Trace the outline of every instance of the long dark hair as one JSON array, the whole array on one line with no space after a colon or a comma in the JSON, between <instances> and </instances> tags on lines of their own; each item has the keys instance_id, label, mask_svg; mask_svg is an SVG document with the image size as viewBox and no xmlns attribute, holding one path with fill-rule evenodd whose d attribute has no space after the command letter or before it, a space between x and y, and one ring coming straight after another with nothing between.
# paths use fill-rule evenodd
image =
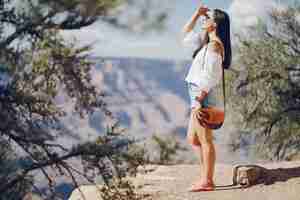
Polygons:
<instances>
[{"instance_id":1,"label":"long dark hair","mask_svg":"<svg viewBox=\"0 0 300 200\"><path fill-rule=\"evenodd\" d=\"M225 53L225 57L223 62L223 66L226 70L227 69L230 67L232 59L231 41L230 32L230 20L229 15L225 12L219 9L214 9L213 16L213 18L216 24L217 24L216 33L222 42L224 46ZM203 47L203 46L209 42L209 37L207 32L204 37L203 41L200 45L199 48L197 48L193 54L193 58L195 58L198 53Z\"/></svg>"}]
</instances>

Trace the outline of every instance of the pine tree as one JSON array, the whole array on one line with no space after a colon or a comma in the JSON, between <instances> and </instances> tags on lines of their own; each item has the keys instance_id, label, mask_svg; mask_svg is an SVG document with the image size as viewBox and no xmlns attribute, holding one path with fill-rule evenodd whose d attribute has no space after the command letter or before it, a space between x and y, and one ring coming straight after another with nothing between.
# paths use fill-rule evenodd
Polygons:
<instances>
[{"instance_id":1,"label":"pine tree","mask_svg":"<svg viewBox=\"0 0 300 200\"><path fill-rule=\"evenodd\" d=\"M89 58L90 45L78 47L76 43L65 40L61 35L61 30L75 30L91 25L101 18L112 24L117 21L117 14L114 21L108 13L120 6L120 1L116 0L26 0L22 1L0 0L0 67L1 72L0 95L0 130L1 152L0 161L1 165L0 178L1 184L0 189L1 199L9 200L18 199L25 193L37 188L33 174L39 170L48 181L50 193L43 194L45 198L54 199L64 198L55 192L56 178L50 171L65 177L69 177L72 181L73 186L78 186L76 177L81 176L88 182L94 182L88 177L88 172L91 168L99 174L109 179L114 170L118 171L117 178L123 177L121 170L124 162L129 161L131 167L135 167L142 162L141 158L127 154L129 148L133 141L119 134L115 127L115 123L108 129L107 134L100 136L97 140L75 145L71 148L67 148L62 144L56 143L56 138L67 133L61 122L61 118L67 114L65 110L56 104L55 99L62 91L74 102L73 112L83 118L99 110L105 115L113 119L112 113L108 110L102 94L91 82L90 70L94 64ZM75 158L82 160L82 166L73 166L71 160ZM109 172L105 169L110 169L112 163L114 169ZM17 163L12 168L10 163ZM131 29L129 25L122 28ZM132 193L121 193L125 196Z\"/></svg>"},{"instance_id":2,"label":"pine tree","mask_svg":"<svg viewBox=\"0 0 300 200\"><path fill-rule=\"evenodd\" d=\"M253 143L256 144L256 152L269 159L275 160L290 159L299 153L300 146L300 65L300 23L299 19L300 9L300 5L296 6L285 9L274 8L270 14L268 24L261 23L254 27L249 32L253 34L249 37L240 37L238 52L239 56L237 65L245 69L230 77L236 80L231 86L231 107L235 112L240 114L239 123L239 138L248 137L254 138Z\"/></svg>"}]
</instances>

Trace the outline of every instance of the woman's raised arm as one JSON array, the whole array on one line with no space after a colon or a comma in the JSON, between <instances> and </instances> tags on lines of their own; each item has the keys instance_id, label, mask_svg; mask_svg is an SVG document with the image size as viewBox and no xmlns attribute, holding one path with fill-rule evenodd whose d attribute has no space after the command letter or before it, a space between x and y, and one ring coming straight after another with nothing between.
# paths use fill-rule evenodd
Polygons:
<instances>
[{"instance_id":1,"label":"woman's raised arm","mask_svg":"<svg viewBox=\"0 0 300 200\"><path fill-rule=\"evenodd\" d=\"M185 36L185 34L190 32L194 27L197 21L200 16L204 16L207 15L208 8L204 6L200 6L192 16L189 20L184 26L182 30L182 32Z\"/></svg>"},{"instance_id":2,"label":"woman's raised arm","mask_svg":"<svg viewBox=\"0 0 300 200\"><path fill-rule=\"evenodd\" d=\"M202 16L207 16L208 7L200 6L185 25L182 30L182 45L187 48L191 48L195 50L197 48L202 45L202 44L205 39L205 33L203 32L197 32L193 31L194 28L199 17Z\"/></svg>"}]
</instances>

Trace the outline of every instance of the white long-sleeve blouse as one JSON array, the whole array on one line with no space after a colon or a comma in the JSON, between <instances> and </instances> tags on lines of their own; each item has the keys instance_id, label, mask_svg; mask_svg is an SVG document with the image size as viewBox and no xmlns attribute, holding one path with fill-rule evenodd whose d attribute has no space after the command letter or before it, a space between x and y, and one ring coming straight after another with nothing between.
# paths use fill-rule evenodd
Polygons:
<instances>
[{"instance_id":1,"label":"white long-sleeve blouse","mask_svg":"<svg viewBox=\"0 0 300 200\"><path fill-rule=\"evenodd\" d=\"M219 53L215 52L213 44L210 43L203 46L203 48L199 51L197 55L194 59L187 75L185 79L186 82L196 84L199 88L201 90L208 92L219 84L222 79L222 57ZM192 30L186 34L183 40L183 46L188 48L192 48L194 50L199 46L202 41L202 32L197 33Z\"/></svg>"}]
</instances>

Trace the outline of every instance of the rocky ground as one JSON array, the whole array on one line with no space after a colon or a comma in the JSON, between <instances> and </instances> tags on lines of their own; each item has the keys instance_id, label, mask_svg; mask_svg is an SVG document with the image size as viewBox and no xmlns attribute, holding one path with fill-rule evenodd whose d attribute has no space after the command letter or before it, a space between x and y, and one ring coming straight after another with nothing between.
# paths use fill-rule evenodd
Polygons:
<instances>
[{"instance_id":1,"label":"rocky ground","mask_svg":"<svg viewBox=\"0 0 300 200\"><path fill-rule=\"evenodd\" d=\"M233 166L226 164L217 164L215 178L216 187L215 191L192 193L187 191L187 190L199 174L198 165L184 165L162 166L148 166L147 169L151 171L147 173L140 173L137 177L132 179L133 183L137 186L139 193L146 194L151 194L153 200L197 200L201 199L206 200L255 200L253 199L262 200L299 200L300 182L300 161L296 162L284 162L264 164L260 165L270 169L274 176L274 182L268 185L262 184L255 185L244 189L239 186L232 186L232 172ZM86 196L86 200L92 200L97 199L97 189L93 186L83 186L82 190ZM71 200L79 200L78 192L74 191L70 199Z\"/></svg>"},{"instance_id":2,"label":"rocky ground","mask_svg":"<svg viewBox=\"0 0 300 200\"><path fill-rule=\"evenodd\" d=\"M244 189L238 186L232 186L232 173L233 165L218 164L216 167L215 181L216 185L216 190L212 192L204 192L192 193L187 191L193 181L197 178L198 172L198 165L186 165L164 166L156 166L156 169L152 172L144 175L140 174L135 180L135 184L144 186L140 192L151 193L154 197L155 200L194 200L198 199L213 200L241 200L239 199L248 200L258 199L267 200L280 200L284 199L289 200L299 200L300 182L300 162L284 162L282 163L278 163L264 164L263 166L274 171L275 175L278 171L278 178L274 180L274 184L268 185L260 184Z\"/></svg>"}]
</instances>

